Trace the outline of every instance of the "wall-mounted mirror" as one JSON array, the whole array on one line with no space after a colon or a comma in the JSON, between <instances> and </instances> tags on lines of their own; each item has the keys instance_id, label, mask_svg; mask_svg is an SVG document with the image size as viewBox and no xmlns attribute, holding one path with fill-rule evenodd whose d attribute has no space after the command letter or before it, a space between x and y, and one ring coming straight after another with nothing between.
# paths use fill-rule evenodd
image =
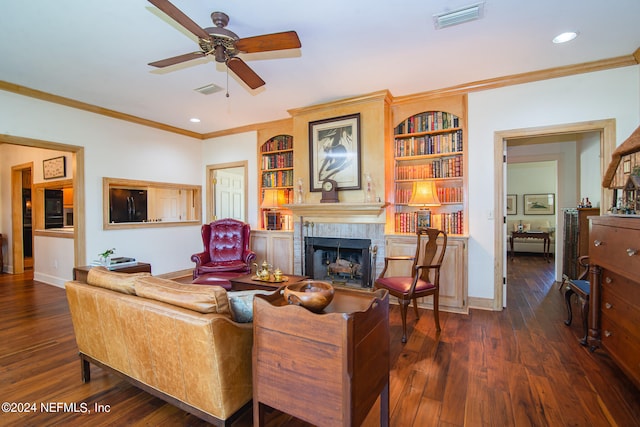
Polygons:
<instances>
[{"instance_id":1,"label":"wall-mounted mirror","mask_svg":"<svg viewBox=\"0 0 640 427\"><path fill-rule=\"evenodd\" d=\"M104 177L103 182L103 228L108 229L192 225L201 222L201 186L110 178Z\"/></svg>"},{"instance_id":2,"label":"wall-mounted mirror","mask_svg":"<svg viewBox=\"0 0 640 427\"><path fill-rule=\"evenodd\" d=\"M247 161L236 162L212 165L207 166L207 222L222 218L233 218L247 223L246 207L247 205L247 193L246 189L247 177Z\"/></svg>"}]
</instances>

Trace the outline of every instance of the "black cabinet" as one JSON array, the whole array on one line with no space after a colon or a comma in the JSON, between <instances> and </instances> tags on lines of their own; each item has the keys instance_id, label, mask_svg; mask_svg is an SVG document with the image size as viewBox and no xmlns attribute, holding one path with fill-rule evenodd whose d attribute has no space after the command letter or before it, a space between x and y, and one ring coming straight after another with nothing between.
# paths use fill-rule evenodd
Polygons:
<instances>
[{"instance_id":1,"label":"black cabinet","mask_svg":"<svg viewBox=\"0 0 640 427\"><path fill-rule=\"evenodd\" d=\"M590 216L599 216L599 208L569 208L564 210L564 232L563 271L563 279L576 279L580 273L578 261L579 257L588 255L589 239L589 223L587 218Z\"/></svg>"}]
</instances>

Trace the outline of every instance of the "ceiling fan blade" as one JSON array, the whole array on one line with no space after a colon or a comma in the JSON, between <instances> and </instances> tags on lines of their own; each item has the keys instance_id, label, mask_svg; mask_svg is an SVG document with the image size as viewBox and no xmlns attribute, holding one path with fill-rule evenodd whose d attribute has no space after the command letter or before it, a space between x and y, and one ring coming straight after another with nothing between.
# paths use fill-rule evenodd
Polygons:
<instances>
[{"instance_id":1,"label":"ceiling fan blade","mask_svg":"<svg viewBox=\"0 0 640 427\"><path fill-rule=\"evenodd\" d=\"M264 35L245 38L238 40L235 45L238 50L242 52L249 53L261 52L279 50L300 48L301 44L297 34L295 31L286 31L288 32L283 32Z\"/></svg>"},{"instance_id":2,"label":"ceiling fan blade","mask_svg":"<svg viewBox=\"0 0 640 427\"><path fill-rule=\"evenodd\" d=\"M157 61L148 64L148 65L161 68L188 61L206 56L203 52L193 52L173 57Z\"/></svg>"},{"instance_id":3,"label":"ceiling fan blade","mask_svg":"<svg viewBox=\"0 0 640 427\"><path fill-rule=\"evenodd\" d=\"M209 34L170 2L166 0L147 0L162 11L186 29L201 39L209 39L211 38Z\"/></svg>"},{"instance_id":4,"label":"ceiling fan blade","mask_svg":"<svg viewBox=\"0 0 640 427\"><path fill-rule=\"evenodd\" d=\"M244 61L236 57L231 57L227 62L227 66L243 81L252 89L255 89L259 87L264 85L265 83Z\"/></svg>"}]
</instances>

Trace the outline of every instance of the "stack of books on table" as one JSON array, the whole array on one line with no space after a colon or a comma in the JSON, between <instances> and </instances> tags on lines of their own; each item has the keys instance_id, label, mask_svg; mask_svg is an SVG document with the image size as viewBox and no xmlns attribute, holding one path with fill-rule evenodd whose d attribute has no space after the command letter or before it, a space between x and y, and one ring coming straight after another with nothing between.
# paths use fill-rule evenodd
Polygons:
<instances>
[{"instance_id":1,"label":"stack of books on table","mask_svg":"<svg viewBox=\"0 0 640 427\"><path fill-rule=\"evenodd\" d=\"M120 268L137 264L136 258L124 257L114 257L109 260L109 264L107 265L103 262L99 260L94 260L91 264L91 266L103 266L110 270L112 270Z\"/></svg>"}]
</instances>

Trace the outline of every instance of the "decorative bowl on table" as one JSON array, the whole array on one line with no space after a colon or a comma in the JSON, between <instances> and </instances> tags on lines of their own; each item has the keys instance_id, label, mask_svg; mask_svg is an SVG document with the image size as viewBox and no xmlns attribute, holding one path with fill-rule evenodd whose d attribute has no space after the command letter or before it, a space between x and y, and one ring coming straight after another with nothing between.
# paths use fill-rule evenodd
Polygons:
<instances>
[{"instance_id":1,"label":"decorative bowl on table","mask_svg":"<svg viewBox=\"0 0 640 427\"><path fill-rule=\"evenodd\" d=\"M321 312L329 305L333 298L334 294L334 288L330 283L321 281L311 280L307 280L298 283L286 286L283 292L285 301L289 304L302 306L313 312L317 313Z\"/></svg>"}]
</instances>

